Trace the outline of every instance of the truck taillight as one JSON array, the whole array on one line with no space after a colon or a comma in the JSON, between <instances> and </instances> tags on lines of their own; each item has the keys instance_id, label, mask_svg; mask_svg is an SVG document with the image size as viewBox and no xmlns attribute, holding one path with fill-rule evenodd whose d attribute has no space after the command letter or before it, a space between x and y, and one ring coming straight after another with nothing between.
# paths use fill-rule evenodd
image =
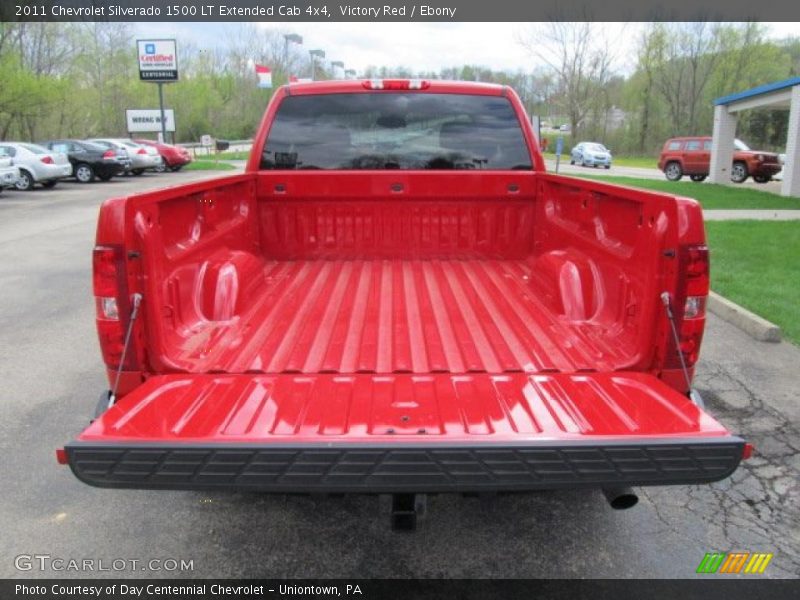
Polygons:
<instances>
[{"instance_id":1,"label":"truck taillight","mask_svg":"<svg viewBox=\"0 0 800 600\"><path fill-rule=\"evenodd\" d=\"M123 251L120 246L96 246L93 253L93 288L96 305L96 323L100 346L104 361L111 370L119 367L123 352L129 307ZM129 351L126 357L124 368L129 370L135 368L136 354Z\"/></svg>"},{"instance_id":2,"label":"truck taillight","mask_svg":"<svg viewBox=\"0 0 800 600\"><path fill-rule=\"evenodd\" d=\"M709 260L708 249L705 245L682 246L680 257L681 268L686 277L687 289L687 296L704 296L708 294L709 288Z\"/></svg>"},{"instance_id":3,"label":"truck taillight","mask_svg":"<svg viewBox=\"0 0 800 600\"><path fill-rule=\"evenodd\" d=\"M93 252L93 288L95 297L115 297L119 290L118 273L118 264L120 260L121 250L115 247L105 246L96 246Z\"/></svg>"},{"instance_id":4,"label":"truck taillight","mask_svg":"<svg viewBox=\"0 0 800 600\"><path fill-rule=\"evenodd\" d=\"M675 350L674 343L670 344L665 367L672 369L682 368L677 352L681 352L687 368L693 367L698 359L705 326L706 302L710 285L709 255L707 245L688 245L681 247L679 255L679 266L681 275L682 287L676 297L676 313L681 307L683 312L675 315L678 321L679 349Z\"/></svg>"},{"instance_id":5,"label":"truck taillight","mask_svg":"<svg viewBox=\"0 0 800 600\"><path fill-rule=\"evenodd\" d=\"M374 90L418 90L427 89L430 85L429 81L417 79L406 80L392 79L371 79L363 82L363 86L367 89Z\"/></svg>"}]
</instances>

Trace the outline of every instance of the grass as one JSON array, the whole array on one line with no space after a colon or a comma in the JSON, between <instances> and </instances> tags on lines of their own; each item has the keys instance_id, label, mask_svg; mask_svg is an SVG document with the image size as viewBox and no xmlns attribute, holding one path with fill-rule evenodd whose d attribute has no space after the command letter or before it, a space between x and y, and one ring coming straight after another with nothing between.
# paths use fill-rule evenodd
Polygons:
<instances>
[{"instance_id":1,"label":"grass","mask_svg":"<svg viewBox=\"0 0 800 600\"><path fill-rule=\"evenodd\" d=\"M777 194L756 189L749 185L734 186L706 183L695 183L688 180L676 182L662 180L612 176L584 175L580 176L610 183L637 187L695 198L707 209L785 209L800 210L800 199L783 197Z\"/></svg>"},{"instance_id":2,"label":"grass","mask_svg":"<svg viewBox=\"0 0 800 600\"><path fill-rule=\"evenodd\" d=\"M645 168L649 168L656 169L658 164L658 158L649 156L621 156L613 155L613 164L616 166L621 166Z\"/></svg>"},{"instance_id":3,"label":"grass","mask_svg":"<svg viewBox=\"0 0 800 600\"><path fill-rule=\"evenodd\" d=\"M196 160L184 166L183 170L188 171L213 171L220 170L218 171L236 170L235 166L225 162L215 162L211 160Z\"/></svg>"},{"instance_id":4,"label":"grass","mask_svg":"<svg viewBox=\"0 0 800 600\"><path fill-rule=\"evenodd\" d=\"M706 226L711 258L712 289L724 296L781 327L786 338L800 345L800 255L800 223L791 221L759 221L743 220L707 222Z\"/></svg>"},{"instance_id":5,"label":"grass","mask_svg":"<svg viewBox=\"0 0 800 600\"><path fill-rule=\"evenodd\" d=\"M250 151L226 151L218 154L218 158L226 160L247 160L249 157Z\"/></svg>"}]
</instances>

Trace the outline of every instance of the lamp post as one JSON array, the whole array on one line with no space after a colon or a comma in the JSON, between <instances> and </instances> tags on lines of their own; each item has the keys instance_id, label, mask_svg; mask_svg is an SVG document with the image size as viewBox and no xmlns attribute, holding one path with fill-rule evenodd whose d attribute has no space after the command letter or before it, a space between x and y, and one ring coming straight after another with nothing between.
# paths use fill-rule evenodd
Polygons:
<instances>
[{"instance_id":1,"label":"lamp post","mask_svg":"<svg viewBox=\"0 0 800 600\"><path fill-rule=\"evenodd\" d=\"M311 76L312 82L315 78L316 57L324 59L326 55L324 51L320 49L316 49L314 50L310 50L309 53L311 61Z\"/></svg>"},{"instance_id":2,"label":"lamp post","mask_svg":"<svg viewBox=\"0 0 800 600\"><path fill-rule=\"evenodd\" d=\"M344 63L341 61L331 61L331 67L335 69L337 67L341 68L343 73L344 73Z\"/></svg>"},{"instance_id":3,"label":"lamp post","mask_svg":"<svg viewBox=\"0 0 800 600\"><path fill-rule=\"evenodd\" d=\"M299 45L303 45L303 40L302 36L292 33L283 35L285 41L284 48L284 69L286 77L287 77L287 83L289 79L289 46L290 42L295 43Z\"/></svg>"}]
</instances>

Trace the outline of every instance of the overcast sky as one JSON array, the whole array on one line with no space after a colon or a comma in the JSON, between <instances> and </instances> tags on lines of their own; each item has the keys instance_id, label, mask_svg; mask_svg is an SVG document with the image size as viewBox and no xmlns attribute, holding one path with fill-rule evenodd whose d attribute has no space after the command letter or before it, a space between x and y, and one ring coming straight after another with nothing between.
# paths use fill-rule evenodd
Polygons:
<instances>
[{"instance_id":1,"label":"overcast sky","mask_svg":"<svg viewBox=\"0 0 800 600\"><path fill-rule=\"evenodd\" d=\"M258 26L301 34L304 39L303 50L320 49L326 51L326 59L343 61L346 67L361 71L368 66L406 66L416 71L439 70L444 67L472 64L513 71L520 69L529 71L536 65L517 40L533 28L535 24L517 23L380 23L259 23ZM201 47L217 46L225 31L238 26L233 23L139 23L136 35L152 37L177 37L179 41L189 41ZM619 70L626 72L635 64L634 44L644 24L638 23L599 24L619 50ZM767 23L772 37L780 38L798 34L800 23Z\"/></svg>"}]
</instances>

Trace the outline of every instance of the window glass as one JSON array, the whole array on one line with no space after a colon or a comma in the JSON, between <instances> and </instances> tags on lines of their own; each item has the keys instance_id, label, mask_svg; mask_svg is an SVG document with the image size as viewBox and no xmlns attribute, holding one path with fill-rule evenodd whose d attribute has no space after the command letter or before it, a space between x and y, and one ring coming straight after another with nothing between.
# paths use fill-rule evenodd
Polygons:
<instances>
[{"instance_id":1,"label":"window glass","mask_svg":"<svg viewBox=\"0 0 800 600\"><path fill-rule=\"evenodd\" d=\"M20 146L33 153L39 155L43 154L47 154L49 151L45 148L41 146L33 144L26 144L22 143L24 144L19 144Z\"/></svg>"},{"instance_id":2,"label":"window glass","mask_svg":"<svg viewBox=\"0 0 800 600\"><path fill-rule=\"evenodd\" d=\"M679 141L673 141L669 143L668 149L671 150L679 150L681 147L681 142Z\"/></svg>"},{"instance_id":3,"label":"window glass","mask_svg":"<svg viewBox=\"0 0 800 600\"><path fill-rule=\"evenodd\" d=\"M712 141L710 140L705 140L703 143L703 149L706 151L710 151L712 148Z\"/></svg>"},{"instance_id":4,"label":"window glass","mask_svg":"<svg viewBox=\"0 0 800 600\"><path fill-rule=\"evenodd\" d=\"M0 156L14 157L16 154L16 149L12 147L6 146L0 146Z\"/></svg>"},{"instance_id":5,"label":"window glass","mask_svg":"<svg viewBox=\"0 0 800 600\"><path fill-rule=\"evenodd\" d=\"M70 144L63 142L56 142L51 145L52 150L56 152L64 153L68 153L70 150Z\"/></svg>"},{"instance_id":6,"label":"window glass","mask_svg":"<svg viewBox=\"0 0 800 600\"><path fill-rule=\"evenodd\" d=\"M696 151L700 149L701 147L701 142L698 140L691 140L686 143L686 150L689 151Z\"/></svg>"},{"instance_id":7,"label":"window glass","mask_svg":"<svg viewBox=\"0 0 800 600\"><path fill-rule=\"evenodd\" d=\"M283 100L268 135L261 163L263 169L514 169L531 169L531 161L517 117L508 99L500 97L451 94L404 93L390 92L291 96Z\"/></svg>"},{"instance_id":8,"label":"window glass","mask_svg":"<svg viewBox=\"0 0 800 600\"><path fill-rule=\"evenodd\" d=\"M87 150L93 152L104 152L107 148L97 143L89 142L82 142L79 144L75 144L73 145L80 148L83 150Z\"/></svg>"}]
</instances>

